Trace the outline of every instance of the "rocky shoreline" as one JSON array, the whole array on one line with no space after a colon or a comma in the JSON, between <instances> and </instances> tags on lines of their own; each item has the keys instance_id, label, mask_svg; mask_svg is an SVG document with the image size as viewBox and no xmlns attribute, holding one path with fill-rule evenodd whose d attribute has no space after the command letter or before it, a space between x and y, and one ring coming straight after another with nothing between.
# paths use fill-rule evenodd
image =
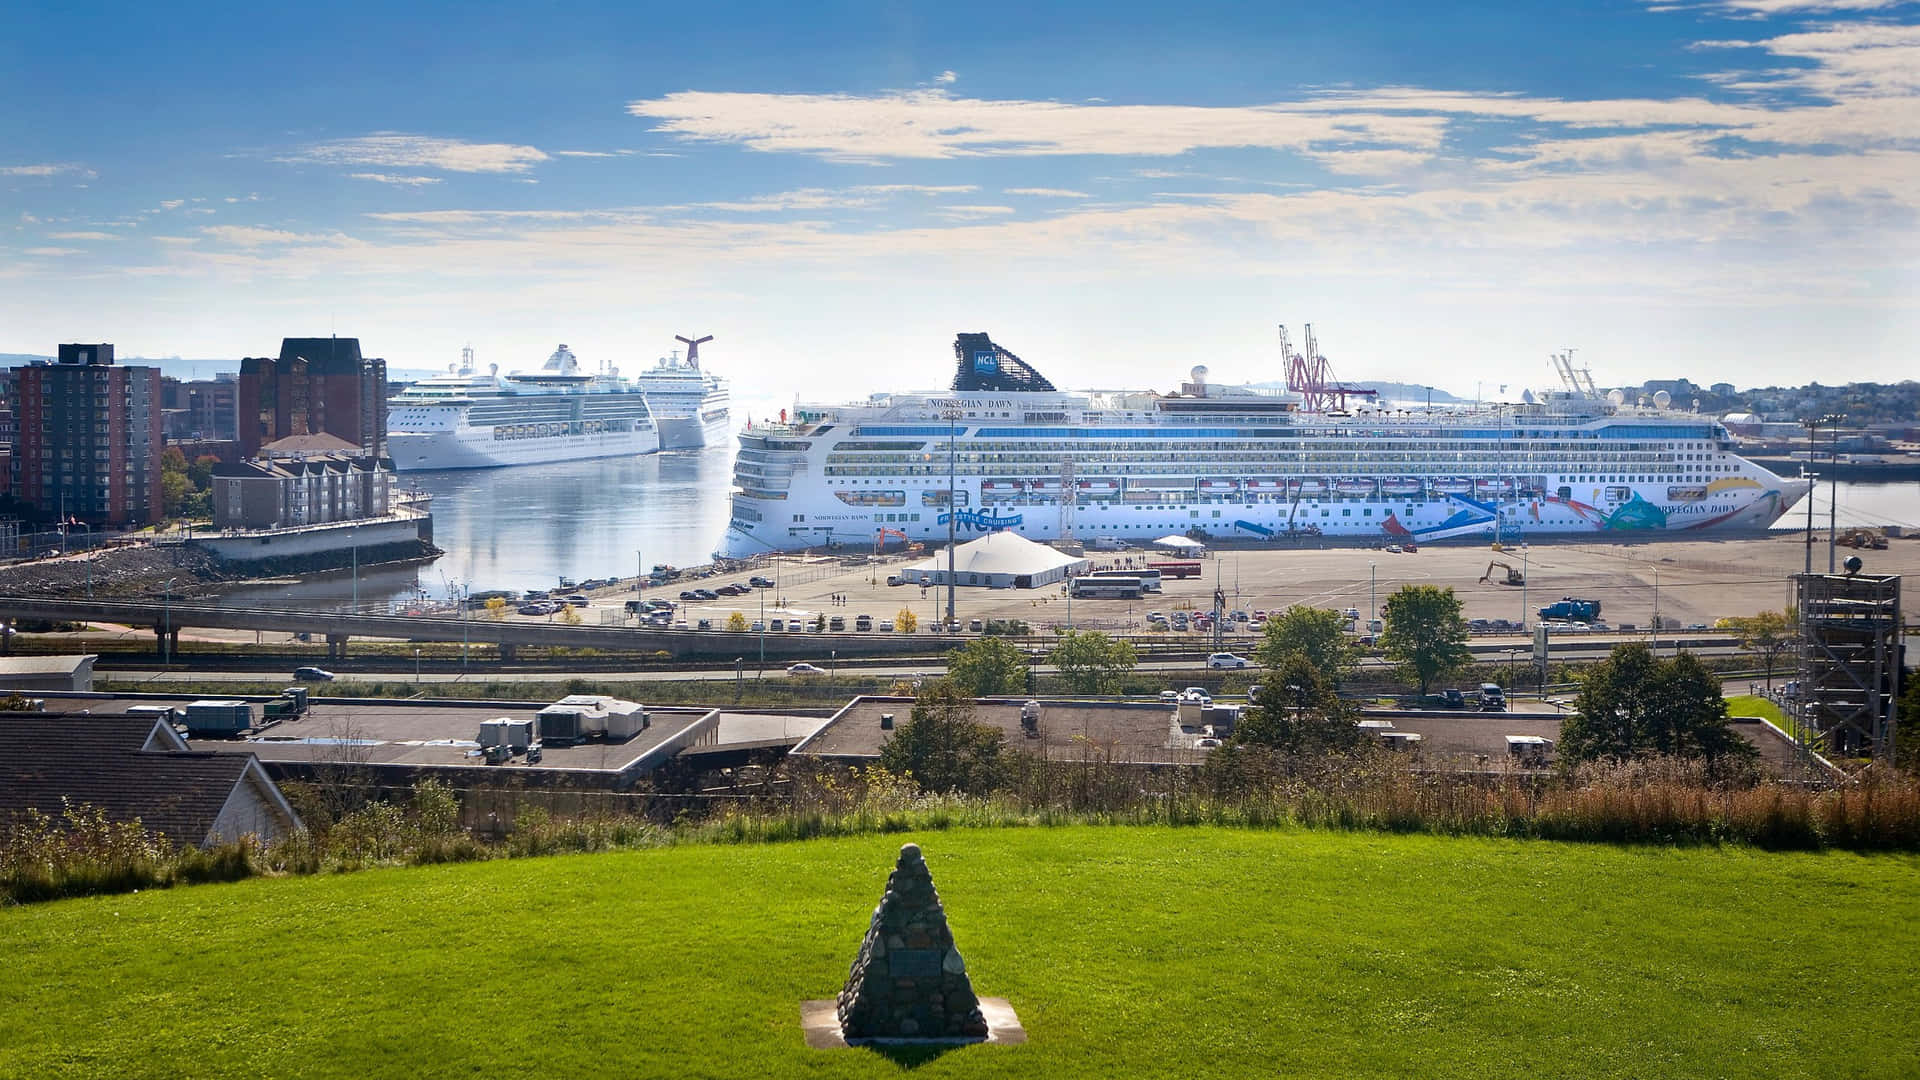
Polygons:
<instances>
[{"instance_id":1,"label":"rocky shoreline","mask_svg":"<svg viewBox=\"0 0 1920 1080\"><path fill-rule=\"evenodd\" d=\"M215 586L343 569L355 558L351 550L231 562L191 543L107 547L88 554L72 554L0 566L0 594L52 598L94 597L134 597L160 594L171 578L173 596L190 596ZM426 540L360 547L357 562L364 569L379 566L429 562L444 553Z\"/></svg>"}]
</instances>

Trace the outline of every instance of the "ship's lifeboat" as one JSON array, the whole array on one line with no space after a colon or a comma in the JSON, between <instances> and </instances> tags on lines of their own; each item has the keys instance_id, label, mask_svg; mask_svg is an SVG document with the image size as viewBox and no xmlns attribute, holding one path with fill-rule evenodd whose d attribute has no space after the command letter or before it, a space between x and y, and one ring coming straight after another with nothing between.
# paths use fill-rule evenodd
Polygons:
<instances>
[{"instance_id":1,"label":"ship's lifeboat","mask_svg":"<svg viewBox=\"0 0 1920 1080\"><path fill-rule=\"evenodd\" d=\"M1389 478L1381 482L1381 489L1385 494L1406 496L1419 494L1422 489L1421 482L1415 479L1405 478Z\"/></svg>"},{"instance_id":2,"label":"ship's lifeboat","mask_svg":"<svg viewBox=\"0 0 1920 1080\"><path fill-rule=\"evenodd\" d=\"M982 482L981 487L983 494L995 494L1008 495L1017 494L1026 488L1025 482L1014 480L988 480Z\"/></svg>"},{"instance_id":3,"label":"ship's lifeboat","mask_svg":"<svg viewBox=\"0 0 1920 1080\"><path fill-rule=\"evenodd\" d=\"M1203 494L1231 494L1237 492L1239 488L1238 481L1227 479L1201 479L1198 486Z\"/></svg>"},{"instance_id":4,"label":"ship's lifeboat","mask_svg":"<svg viewBox=\"0 0 1920 1080\"><path fill-rule=\"evenodd\" d=\"M1291 482L1290 487L1303 497L1317 497L1325 494L1327 490L1326 484L1322 480L1312 479Z\"/></svg>"},{"instance_id":5,"label":"ship's lifeboat","mask_svg":"<svg viewBox=\"0 0 1920 1080\"><path fill-rule=\"evenodd\" d=\"M1058 495L1061 490L1061 482L1056 479L1033 480L1029 485L1029 489L1036 494L1047 494Z\"/></svg>"},{"instance_id":6,"label":"ship's lifeboat","mask_svg":"<svg viewBox=\"0 0 1920 1080\"><path fill-rule=\"evenodd\" d=\"M1436 492L1452 495L1462 495L1471 493L1473 489L1472 481L1462 478L1443 478L1433 482L1433 487Z\"/></svg>"},{"instance_id":7,"label":"ship's lifeboat","mask_svg":"<svg viewBox=\"0 0 1920 1080\"><path fill-rule=\"evenodd\" d=\"M1364 495L1373 493L1376 483L1371 480L1349 479L1344 479L1336 482L1335 489L1341 495Z\"/></svg>"},{"instance_id":8,"label":"ship's lifeboat","mask_svg":"<svg viewBox=\"0 0 1920 1080\"><path fill-rule=\"evenodd\" d=\"M1276 492L1284 489L1286 485L1282 481L1275 479L1249 479L1243 482L1245 490L1252 492Z\"/></svg>"},{"instance_id":9,"label":"ship's lifeboat","mask_svg":"<svg viewBox=\"0 0 1920 1080\"><path fill-rule=\"evenodd\" d=\"M1119 490L1119 481L1108 479L1087 479L1078 482L1078 487L1081 492L1095 495L1110 494Z\"/></svg>"},{"instance_id":10,"label":"ship's lifeboat","mask_svg":"<svg viewBox=\"0 0 1920 1080\"><path fill-rule=\"evenodd\" d=\"M1506 493L1511 493L1514 489L1513 480L1506 478L1483 478L1475 481L1475 489L1477 493L1484 495Z\"/></svg>"}]
</instances>

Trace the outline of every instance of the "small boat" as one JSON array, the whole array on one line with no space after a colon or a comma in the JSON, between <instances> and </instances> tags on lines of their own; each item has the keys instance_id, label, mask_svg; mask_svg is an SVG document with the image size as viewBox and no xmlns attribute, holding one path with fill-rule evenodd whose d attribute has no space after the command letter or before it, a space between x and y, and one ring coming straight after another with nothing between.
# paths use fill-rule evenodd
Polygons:
<instances>
[{"instance_id":1,"label":"small boat","mask_svg":"<svg viewBox=\"0 0 1920 1080\"><path fill-rule=\"evenodd\" d=\"M1061 490L1061 482L1057 479L1038 479L1030 482L1029 489L1036 494L1058 494Z\"/></svg>"},{"instance_id":2,"label":"small boat","mask_svg":"<svg viewBox=\"0 0 1920 1080\"><path fill-rule=\"evenodd\" d=\"M1375 488L1375 482L1371 480L1346 479L1335 482L1335 490L1341 495L1362 495L1371 494Z\"/></svg>"},{"instance_id":3,"label":"small boat","mask_svg":"<svg viewBox=\"0 0 1920 1080\"><path fill-rule=\"evenodd\" d=\"M1026 486L1024 482L1016 480L988 480L982 482L981 489L983 493L1013 494L1024 490Z\"/></svg>"},{"instance_id":4,"label":"small boat","mask_svg":"<svg viewBox=\"0 0 1920 1080\"><path fill-rule=\"evenodd\" d=\"M1421 492L1422 486L1420 481L1408 478L1389 478L1381 482L1382 491L1390 495L1416 495Z\"/></svg>"},{"instance_id":5,"label":"small boat","mask_svg":"<svg viewBox=\"0 0 1920 1080\"><path fill-rule=\"evenodd\" d=\"M1109 479L1087 479L1078 482L1078 488L1083 492L1098 494L1116 492L1119 488L1119 482Z\"/></svg>"},{"instance_id":6,"label":"small boat","mask_svg":"<svg viewBox=\"0 0 1920 1080\"><path fill-rule=\"evenodd\" d=\"M1297 491L1300 496L1307 497L1317 497L1325 494L1327 489L1323 481L1315 479L1297 481L1290 483L1290 487Z\"/></svg>"},{"instance_id":7,"label":"small boat","mask_svg":"<svg viewBox=\"0 0 1920 1080\"><path fill-rule=\"evenodd\" d=\"M1432 486L1435 491L1442 494L1459 495L1470 494L1473 490L1473 482L1464 478L1443 478L1433 482Z\"/></svg>"},{"instance_id":8,"label":"small boat","mask_svg":"<svg viewBox=\"0 0 1920 1080\"><path fill-rule=\"evenodd\" d=\"M1475 490L1482 494L1490 494L1513 491L1514 486L1513 481L1508 478L1482 478L1475 482Z\"/></svg>"},{"instance_id":9,"label":"small boat","mask_svg":"<svg viewBox=\"0 0 1920 1080\"><path fill-rule=\"evenodd\" d=\"M1242 483L1246 491L1254 492L1275 492L1285 489L1285 483L1277 479L1248 479Z\"/></svg>"},{"instance_id":10,"label":"small boat","mask_svg":"<svg viewBox=\"0 0 1920 1080\"><path fill-rule=\"evenodd\" d=\"M1237 491L1239 487L1239 481L1228 479L1202 479L1199 483L1200 489L1204 492L1216 493Z\"/></svg>"}]
</instances>

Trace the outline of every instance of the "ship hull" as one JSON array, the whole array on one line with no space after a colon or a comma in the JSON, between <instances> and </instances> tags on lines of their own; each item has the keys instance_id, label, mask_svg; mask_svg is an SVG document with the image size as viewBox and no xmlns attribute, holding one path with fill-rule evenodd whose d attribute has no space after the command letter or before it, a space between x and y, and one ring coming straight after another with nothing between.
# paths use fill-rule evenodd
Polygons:
<instances>
[{"instance_id":1,"label":"ship hull","mask_svg":"<svg viewBox=\"0 0 1920 1080\"><path fill-rule=\"evenodd\" d=\"M715 410L707 410L705 415L692 415L677 417L656 417L661 450L699 449L712 445L722 445L730 434L730 418L728 409L723 406Z\"/></svg>"},{"instance_id":2,"label":"ship hull","mask_svg":"<svg viewBox=\"0 0 1920 1080\"><path fill-rule=\"evenodd\" d=\"M1666 536L1759 532L1784 515L1805 492L1805 482L1770 475L1708 501L1667 500L1664 485L1634 486L1631 498L1607 500L1598 491L1566 497L1504 498L1497 501L1458 495L1376 498L1292 498L1279 493L1261 497L1160 499L1146 506L1115 498L1079 501L1067 516L1056 499L1016 501L971 490L971 510L962 509L955 530L962 540L1005 528L1039 542L1061 539L1064 527L1078 540L1113 539L1142 544L1171 534L1196 533L1209 539L1258 542L1317 536L1386 541L1507 540L1616 534L1639 541ZM944 542L949 532L944 510L929 507L916 515L924 500L909 490L905 510L885 516L846 505L817 489L807 498L797 490L783 500L756 498L738 491L721 553L733 558L823 545L870 543L879 527L903 531L910 540Z\"/></svg>"},{"instance_id":3,"label":"ship hull","mask_svg":"<svg viewBox=\"0 0 1920 1080\"><path fill-rule=\"evenodd\" d=\"M390 432L387 446L397 472L490 468L649 454L660 450L660 438L652 427L631 431L575 434L508 440L494 440L491 428L462 428L431 432Z\"/></svg>"}]
</instances>

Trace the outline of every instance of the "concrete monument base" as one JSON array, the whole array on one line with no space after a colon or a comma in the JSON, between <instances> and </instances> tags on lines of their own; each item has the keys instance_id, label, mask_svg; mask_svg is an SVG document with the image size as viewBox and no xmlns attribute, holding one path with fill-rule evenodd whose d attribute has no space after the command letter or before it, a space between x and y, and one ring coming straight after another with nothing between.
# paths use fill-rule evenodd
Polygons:
<instances>
[{"instance_id":1,"label":"concrete monument base","mask_svg":"<svg viewBox=\"0 0 1920 1080\"><path fill-rule=\"evenodd\" d=\"M1026 1042L1026 1034L1011 1004L1005 998L979 998L979 1008L989 1027L986 1037L911 1038L893 1037L847 1039L843 1033L838 1015L838 1002L833 999L803 1001L801 1008L801 1020L806 1043L811 1048L828 1049L870 1045L935 1046L981 1043L1018 1044Z\"/></svg>"}]
</instances>

